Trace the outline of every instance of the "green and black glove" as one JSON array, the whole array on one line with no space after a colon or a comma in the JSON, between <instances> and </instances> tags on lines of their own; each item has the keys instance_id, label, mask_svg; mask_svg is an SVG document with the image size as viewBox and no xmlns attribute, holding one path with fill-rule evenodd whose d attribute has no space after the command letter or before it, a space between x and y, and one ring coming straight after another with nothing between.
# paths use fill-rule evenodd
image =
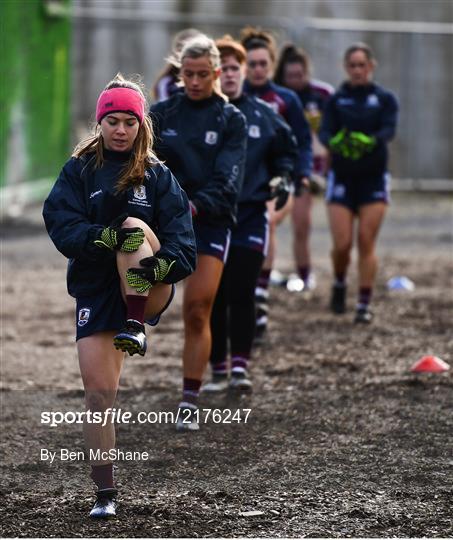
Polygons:
<instances>
[{"instance_id":1,"label":"green and black glove","mask_svg":"<svg viewBox=\"0 0 453 540\"><path fill-rule=\"evenodd\" d=\"M351 132L349 135L349 145L351 153L351 159L360 159L366 153L371 152L374 148L376 144L376 138L372 136L369 136L362 132Z\"/></svg>"},{"instance_id":2,"label":"green and black glove","mask_svg":"<svg viewBox=\"0 0 453 540\"><path fill-rule=\"evenodd\" d=\"M330 139L328 144L332 152L338 153L345 157L349 157L344 154L349 152L348 143L348 132L346 128L344 128L339 131L332 137Z\"/></svg>"},{"instance_id":3,"label":"green and black glove","mask_svg":"<svg viewBox=\"0 0 453 540\"><path fill-rule=\"evenodd\" d=\"M152 286L161 281L167 276L175 262L166 257L160 257L152 256L140 260L141 268L129 268L126 274L127 283L139 293L147 292Z\"/></svg>"},{"instance_id":4,"label":"green and black glove","mask_svg":"<svg viewBox=\"0 0 453 540\"><path fill-rule=\"evenodd\" d=\"M357 160L363 157L367 153L371 152L374 148L377 142L375 137L366 135L365 133L356 131L352 132L348 132L346 128L345 127L329 140L329 145L332 151L339 154L346 159Z\"/></svg>"},{"instance_id":5,"label":"green and black glove","mask_svg":"<svg viewBox=\"0 0 453 540\"><path fill-rule=\"evenodd\" d=\"M123 252L135 252L142 244L145 237L144 231L140 227L128 228L121 228L121 224L126 220L129 214L125 213L116 218L110 225L102 230L97 238L94 242L97 246L112 250L117 250Z\"/></svg>"}]
</instances>

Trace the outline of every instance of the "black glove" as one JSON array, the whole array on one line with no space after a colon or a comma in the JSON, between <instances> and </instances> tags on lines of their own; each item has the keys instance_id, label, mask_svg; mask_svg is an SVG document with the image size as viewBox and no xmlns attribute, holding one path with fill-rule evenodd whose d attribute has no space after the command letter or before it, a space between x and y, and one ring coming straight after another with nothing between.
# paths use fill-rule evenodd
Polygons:
<instances>
[{"instance_id":1,"label":"black glove","mask_svg":"<svg viewBox=\"0 0 453 540\"><path fill-rule=\"evenodd\" d=\"M134 252L142 245L145 236L144 232L140 227L128 228L121 228L121 224L127 219L128 214L124 213L111 222L112 223L101 231L98 237L94 242L97 246L111 250L118 250L124 252Z\"/></svg>"},{"instance_id":2,"label":"black glove","mask_svg":"<svg viewBox=\"0 0 453 540\"><path fill-rule=\"evenodd\" d=\"M313 174L309 179L309 192L313 195L318 195L325 191L325 182L324 178L320 175L316 174Z\"/></svg>"},{"instance_id":3,"label":"black glove","mask_svg":"<svg viewBox=\"0 0 453 540\"><path fill-rule=\"evenodd\" d=\"M138 293L143 293L147 291L158 282L161 282L168 274L176 261L165 257L160 257L152 256L140 260L141 268L129 268L126 274L126 278L128 283L132 288L136 289Z\"/></svg>"},{"instance_id":4,"label":"black glove","mask_svg":"<svg viewBox=\"0 0 453 540\"><path fill-rule=\"evenodd\" d=\"M269 185L271 189L271 199L275 199L275 210L277 211L284 207L288 200L290 193L290 182L287 176L283 175L285 176L276 177L271 180Z\"/></svg>"},{"instance_id":5,"label":"black glove","mask_svg":"<svg viewBox=\"0 0 453 540\"><path fill-rule=\"evenodd\" d=\"M310 186L309 181L307 177L298 177L294 182L294 196L297 197L301 196L304 192L308 191Z\"/></svg>"}]
</instances>

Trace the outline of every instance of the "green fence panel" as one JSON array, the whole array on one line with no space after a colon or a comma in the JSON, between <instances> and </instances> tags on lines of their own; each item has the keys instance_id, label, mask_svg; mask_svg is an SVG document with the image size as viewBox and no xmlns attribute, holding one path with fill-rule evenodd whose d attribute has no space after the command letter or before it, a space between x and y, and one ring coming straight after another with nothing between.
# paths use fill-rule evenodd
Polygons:
<instances>
[{"instance_id":1,"label":"green fence panel","mask_svg":"<svg viewBox=\"0 0 453 540\"><path fill-rule=\"evenodd\" d=\"M16 165L24 171L22 180L29 182L46 177L55 177L68 155L69 146L70 94L70 20L68 14L68 2L45 2L41 0L2 0L1 5L2 33L3 37L2 68L3 77L0 94L5 117L0 134L0 142L3 159L0 183L2 187L9 184L8 174ZM11 143L17 130L22 131L19 139L24 141L24 155L19 156L11 148ZM22 163L11 163L12 160L24 159ZM55 5L60 6L62 10L54 10Z\"/></svg>"}]
</instances>

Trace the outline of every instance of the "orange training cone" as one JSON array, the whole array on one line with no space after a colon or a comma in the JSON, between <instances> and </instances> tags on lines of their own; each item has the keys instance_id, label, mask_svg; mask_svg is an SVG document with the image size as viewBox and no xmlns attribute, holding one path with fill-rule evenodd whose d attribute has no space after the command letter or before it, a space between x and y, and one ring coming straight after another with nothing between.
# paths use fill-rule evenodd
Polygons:
<instances>
[{"instance_id":1,"label":"orange training cone","mask_svg":"<svg viewBox=\"0 0 453 540\"><path fill-rule=\"evenodd\" d=\"M426 372L437 373L446 371L450 369L449 364L439 358L435 356L424 356L414 364L411 368L411 372Z\"/></svg>"}]
</instances>

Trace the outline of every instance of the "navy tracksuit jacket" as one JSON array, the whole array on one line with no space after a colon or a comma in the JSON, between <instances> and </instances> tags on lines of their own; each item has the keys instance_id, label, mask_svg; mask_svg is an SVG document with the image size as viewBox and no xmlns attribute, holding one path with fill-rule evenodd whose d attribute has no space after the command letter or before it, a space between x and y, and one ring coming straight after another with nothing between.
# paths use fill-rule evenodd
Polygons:
<instances>
[{"instance_id":1,"label":"navy tracksuit jacket","mask_svg":"<svg viewBox=\"0 0 453 540\"><path fill-rule=\"evenodd\" d=\"M101 230L123 213L142 219L152 228L161 243L161 249L155 255L166 256L177 262L163 282L173 283L184 278L194 270L196 262L195 241L187 196L167 167L159 163L148 168L142 185L132 187L117 195L115 185L130 154L104 150L105 160L101 168L94 168L95 153L86 154L80 158L71 158L65 165L44 204L43 215L48 232L57 249L69 259L67 279L69 294L76 297L93 295L112 286L118 278L115 252L96 246L94 242Z\"/></svg>"},{"instance_id":2,"label":"navy tracksuit jacket","mask_svg":"<svg viewBox=\"0 0 453 540\"><path fill-rule=\"evenodd\" d=\"M278 113L284 118L293 131L298 143L299 155L299 165L296 174L307 177L311 176L312 168L312 145L310 129L304 114L301 102L296 93L289 89L281 86L269 81L263 86L259 87L252 87L247 80L244 84L244 92L250 95L253 95L265 101Z\"/></svg>"},{"instance_id":3,"label":"navy tracksuit jacket","mask_svg":"<svg viewBox=\"0 0 453 540\"><path fill-rule=\"evenodd\" d=\"M297 142L290 128L279 114L275 113L271 107L263 101L252 96L242 94L238 99L230 101L246 116L248 133L247 152L243 187L239 199L239 204L269 200L270 195L269 182L271 178L285 174L292 176L297 165L298 155Z\"/></svg>"},{"instance_id":4,"label":"navy tracksuit jacket","mask_svg":"<svg viewBox=\"0 0 453 540\"><path fill-rule=\"evenodd\" d=\"M171 170L195 206L198 212L196 219L199 224L230 227L235 223L237 210L237 200L242 187L244 172L247 136L245 118L234 106L224 101L220 96L213 94L210 98L199 101L191 100L183 93L177 93L169 99L151 106L150 113L155 133L155 151Z\"/></svg>"},{"instance_id":5,"label":"navy tracksuit jacket","mask_svg":"<svg viewBox=\"0 0 453 540\"><path fill-rule=\"evenodd\" d=\"M319 138L324 145L328 146L330 138L343 128L352 131L358 131L377 138L377 144L373 150L357 160L348 159L336 153L332 154L332 169L339 178L353 178L366 176L378 177L383 175L387 169L388 156L387 143L395 136L398 112L398 104L394 95L375 83L371 83L365 86L352 86L347 82L342 84L335 94L329 100L324 111Z\"/></svg>"}]
</instances>

